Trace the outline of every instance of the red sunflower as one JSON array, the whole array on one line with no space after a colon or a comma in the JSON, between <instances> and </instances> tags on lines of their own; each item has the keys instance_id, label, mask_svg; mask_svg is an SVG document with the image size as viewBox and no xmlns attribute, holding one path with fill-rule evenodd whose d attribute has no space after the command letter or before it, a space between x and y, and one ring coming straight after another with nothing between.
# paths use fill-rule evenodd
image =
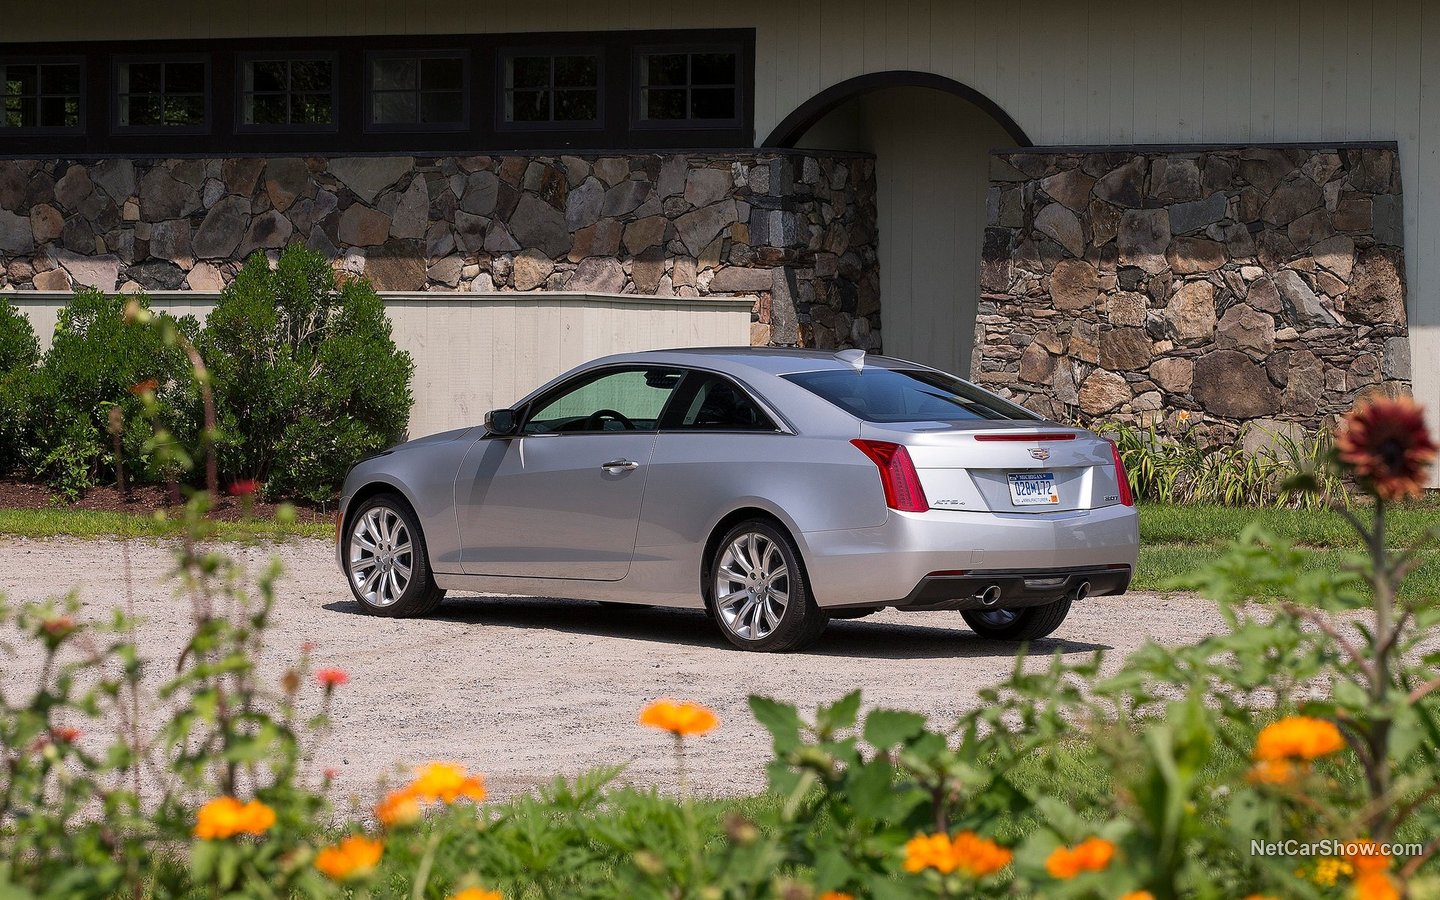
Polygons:
<instances>
[{"instance_id":1,"label":"red sunflower","mask_svg":"<svg viewBox=\"0 0 1440 900\"><path fill-rule=\"evenodd\" d=\"M1436 456L1437 447L1426 428L1422 409L1411 397L1379 397L1361 402L1343 418L1335 442L1336 454L1341 465L1349 469L1361 484L1382 499L1396 500L1420 495L1426 482L1426 470Z\"/></svg>"}]
</instances>

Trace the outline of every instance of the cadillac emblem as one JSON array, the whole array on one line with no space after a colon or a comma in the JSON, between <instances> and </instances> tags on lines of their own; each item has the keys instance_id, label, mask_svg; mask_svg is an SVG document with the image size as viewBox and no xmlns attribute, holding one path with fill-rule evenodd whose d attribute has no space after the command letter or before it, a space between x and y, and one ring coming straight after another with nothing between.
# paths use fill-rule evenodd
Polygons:
<instances>
[{"instance_id":1,"label":"cadillac emblem","mask_svg":"<svg viewBox=\"0 0 1440 900\"><path fill-rule=\"evenodd\" d=\"M1043 461L1049 459L1051 453L1045 448L1033 448L1029 450L1029 454L1036 460Z\"/></svg>"}]
</instances>

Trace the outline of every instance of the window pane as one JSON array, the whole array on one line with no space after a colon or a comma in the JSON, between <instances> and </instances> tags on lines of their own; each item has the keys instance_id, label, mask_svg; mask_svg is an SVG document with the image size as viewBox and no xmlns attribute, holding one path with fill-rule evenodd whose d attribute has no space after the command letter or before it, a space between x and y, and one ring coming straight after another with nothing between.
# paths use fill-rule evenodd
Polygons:
<instances>
[{"instance_id":1,"label":"window pane","mask_svg":"<svg viewBox=\"0 0 1440 900\"><path fill-rule=\"evenodd\" d=\"M421 71L420 87L423 91L458 91L463 89L463 60L455 57L436 57L420 59Z\"/></svg>"},{"instance_id":2,"label":"window pane","mask_svg":"<svg viewBox=\"0 0 1440 900\"><path fill-rule=\"evenodd\" d=\"M808 390L858 418L873 422L891 422L987 420L1035 420L1039 417L1025 409L948 374L919 370L891 370L867 367L863 372L831 370L786 375L782 377Z\"/></svg>"},{"instance_id":3,"label":"window pane","mask_svg":"<svg viewBox=\"0 0 1440 900\"><path fill-rule=\"evenodd\" d=\"M428 92L421 95L420 102L420 122L428 124L460 124L463 120L463 94L458 91L446 91L442 92Z\"/></svg>"},{"instance_id":4,"label":"window pane","mask_svg":"<svg viewBox=\"0 0 1440 900\"><path fill-rule=\"evenodd\" d=\"M416 109L415 94L410 92L391 92L372 94L372 122L376 124L399 124L414 123L416 119Z\"/></svg>"},{"instance_id":5,"label":"window pane","mask_svg":"<svg viewBox=\"0 0 1440 900\"><path fill-rule=\"evenodd\" d=\"M6 101L5 114L5 123L7 127L32 127L37 124L36 117L37 101L33 98L13 98Z\"/></svg>"},{"instance_id":6,"label":"window pane","mask_svg":"<svg viewBox=\"0 0 1440 900\"><path fill-rule=\"evenodd\" d=\"M417 68L415 59L378 59L373 61L372 76L372 89L379 90L415 89L417 80Z\"/></svg>"},{"instance_id":7,"label":"window pane","mask_svg":"<svg viewBox=\"0 0 1440 900\"><path fill-rule=\"evenodd\" d=\"M735 96L733 88L697 88L692 90L691 99L691 117L697 119L729 119L735 117Z\"/></svg>"},{"instance_id":8,"label":"window pane","mask_svg":"<svg viewBox=\"0 0 1440 900\"><path fill-rule=\"evenodd\" d=\"M510 121L519 122L542 122L550 120L549 97L549 91L515 91L512 95L510 107Z\"/></svg>"},{"instance_id":9,"label":"window pane","mask_svg":"<svg viewBox=\"0 0 1440 900\"><path fill-rule=\"evenodd\" d=\"M736 83L736 55L732 53L701 53L691 56L691 83L697 85L732 85Z\"/></svg>"},{"instance_id":10,"label":"window pane","mask_svg":"<svg viewBox=\"0 0 1440 900\"><path fill-rule=\"evenodd\" d=\"M164 100L164 107L165 125L203 125L205 121L205 101L203 96L167 96Z\"/></svg>"},{"instance_id":11,"label":"window pane","mask_svg":"<svg viewBox=\"0 0 1440 900\"><path fill-rule=\"evenodd\" d=\"M554 59L556 87L594 87L598 85L598 58L594 56L559 56Z\"/></svg>"},{"instance_id":12,"label":"window pane","mask_svg":"<svg viewBox=\"0 0 1440 900\"><path fill-rule=\"evenodd\" d=\"M298 95L292 99L292 124L330 124L332 120L331 96L327 93Z\"/></svg>"},{"instance_id":13,"label":"window pane","mask_svg":"<svg viewBox=\"0 0 1440 900\"><path fill-rule=\"evenodd\" d=\"M7 96L33 95L38 93L38 67L31 65L11 65L4 68L5 92Z\"/></svg>"},{"instance_id":14,"label":"window pane","mask_svg":"<svg viewBox=\"0 0 1440 900\"><path fill-rule=\"evenodd\" d=\"M551 59L547 57L515 57L510 60L510 71L509 86L517 88L545 88L549 86Z\"/></svg>"},{"instance_id":15,"label":"window pane","mask_svg":"<svg viewBox=\"0 0 1440 900\"><path fill-rule=\"evenodd\" d=\"M259 92L278 92L287 89L286 63L282 61L256 61L247 63L247 89Z\"/></svg>"},{"instance_id":16,"label":"window pane","mask_svg":"<svg viewBox=\"0 0 1440 900\"><path fill-rule=\"evenodd\" d=\"M172 93L202 94L205 90L205 67L203 62L175 62L166 64L165 77L165 92Z\"/></svg>"},{"instance_id":17,"label":"window pane","mask_svg":"<svg viewBox=\"0 0 1440 900\"><path fill-rule=\"evenodd\" d=\"M161 109L161 99L157 96L145 96L130 96L121 98L120 124L130 126L157 126L162 124Z\"/></svg>"},{"instance_id":18,"label":"window pane","mask_svg":"<svg viewBox=\"0 0 1440 900\"><path fill-rule=\"evenodd\" d=\"M681 370L655 368L646 370L622 372L603 376L587 384L578 387L547 403L533 414L523 429L526 433L628 430L623 422L607 417L594 419L591 414L604 410L620 413L630 420L633 430L653 431L660 414L682 375Z\"/></svg>"},{"instance_id":19,"label":"window pane","mask_svg":"<svg viewBox=\"0 0 1440 900\"><path fill-rule=\"evenodd\" d=\"M686 64L687 58L685 54L658 54L643 56L642 73L642 83L653 86L684 85L686 81Z\"/></svg>"},{"instance_id":20,"label":"window pane","mask_svg":"<svg viewBox=\"0 0 1440 900\"><path fill-rule=\"evenodd\" d=\"M286 124L287 116L287 102L285 96L264 95L251 97L248 101L245 119L246 124L269 125L275 125Z\"/></svg>"},{"instance_id":21,"label":"window pane","mask_svg":"<svg viewBox=\"0 0 1440 900\"><path fill-rule=\"evenodd\" d=\"M661 120L674 120L686 118L686 89L649 89L645 91L642 100L645 118Z\"/></svg>"},{"instance_id":22,"label":"window pane","mask_svg":"<svg viewBox=\"0 0 1440 900\"><path fill-rule=\"evenodd\" d=\"M131 94L146 94L159 93L162 88L162 63L131 63L126 66L128 70L128 81L127 92Z\"/></svg>"},{"instance_id":23,"label":"window pane","mask_svg":"<svg viewBox=\"0 0 1440 900\"><path fill-rule=\"evenodd\" d=\"M80 64L53 64L41 67L41 81L42 93L49 94L78 94L80 90Z\"/></svg>"},{"instance_id":24,"label":"window pane","mask_svg":"<svg viewBox=\"0 0 1440 900\"><path fill-rule=\"evenodd\" d=\"M64 97L44 97L39 102L39 120L36 124L47 127L66 127L78 124L78 116L71 116L68 111L70 106L74 101Z\"/></svg>"},{"instance_id":25,"label":"window pane","mask_svg":"<svg viewBox=\"0 0 1440 900\"><path fill-rule=\"evenodd\" d=\"M291 89L297 91L330 91L332 82L332 66L328 60L296 60L291 63Z\"/></svg>"},{"instance_id":26,"label":"window pane","mask_svg":"<svg viewBox=\"0 0 1440 900\"><path fill-rule=\"evenodd\" d=\"M774 426L767 417L740 388L722 379L713 377L699 388L681 419L681 428L730 430L773 430Z\"/></svg>"},{"instance_id":27,"label":"window pane","mask_svg":"<svg viewBox=\"0 0 1440 900\"><path fill-rule=\"evenodd\" d=\"M554 120L559 121L582 122L598 120L598 92L594 90L562 90L556 92Z\"/></svg>"}]
</instances>

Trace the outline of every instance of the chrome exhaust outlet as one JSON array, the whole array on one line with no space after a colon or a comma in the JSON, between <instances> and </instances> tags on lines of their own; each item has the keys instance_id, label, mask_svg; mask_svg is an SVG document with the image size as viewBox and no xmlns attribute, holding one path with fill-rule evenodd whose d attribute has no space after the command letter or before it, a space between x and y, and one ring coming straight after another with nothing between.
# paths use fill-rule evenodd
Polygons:
<instances>
[{"instance_id":1,"label":"chrome exhaust outlet","mask_svg":"<svg viewBox=\"0 0 1440 900\"><path fill-rule=\"evenodd\" d=\"M1001 589L999 585L993 584L975 595L976 599L983 605L989 607L993 606L998 603L1001 597Z\"/></svg>"},{"instance_id":2,"label":"chrome exhaust outlet","mask_svg":"<svg viewBox=\"0 0 1440 900\"><path fill-rule=\"evenodd\" d=\"M1090 589L1090 584L1088 581L1084 581L1076 588L1073 597L1074 601L1082 601L1088 596Z\"/></svg>"}]
</instances>

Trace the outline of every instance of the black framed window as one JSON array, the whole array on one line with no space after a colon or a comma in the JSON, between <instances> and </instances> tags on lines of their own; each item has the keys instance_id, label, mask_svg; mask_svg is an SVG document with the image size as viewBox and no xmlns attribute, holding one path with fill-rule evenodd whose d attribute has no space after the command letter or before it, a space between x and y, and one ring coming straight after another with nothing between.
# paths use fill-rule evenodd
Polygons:
<instances>
[{"instance_id":1,"label":"black framed window","mask_svg":"<svg viewBox=\"0 0 1440 900\"><path fill-rule=\"evenodd\" d=\"M114 125L120 130L153 130L204 131L208 125L209 67L206 59L195 57L166 59L147 57L117 59L114 69L115 111Z\"/></svg>"},{"instance_id":2,"label":"black framed window","mask_svg":"<svg viewBox=\"0 0 1440 900\"><path fill-rule=\"evenodd\" d=\"M15 61L0 63L0 122L0 128L49 131L78 130L82 123L81 106L83 78L82 64L77 61Z\"/></svg>"},{"instance_id":3,"label":"black framed window","mask_svg":"<svg viewBox=\"0 0 1440 900\"><path fill-rule=\"evenodd\" d=\"M637 55L637 120L642 123L714 126L732 125L740 119L740 54L738 48L698 48L692 49L644 48Z\"/></svg>"},{"instance_id":4,"label":"black framed window","mask_svg":"<svg viewBox=\"0 0 1440 900\"><path fill-rule=\"evenodd\" d=\"M367 126L377 130L396 129L407 130L452 129L465 127L468 117L468 68L465 53L458 51L371 53L368 59L368 81Z\"/></svg>"},{"instance_id":5,"label":"black framed window","mask_svg":"<svg viewBox=\"0 0 1440 900\"><path fill-rule=\"evenodd\" d=\"M337 118L336 87L336 61L333 55L282 54L264 55L242 56L239 66L239 128L243 131L294 130L329 130L335 127Z\"/></svg>"},{"instance_id":6,"label":"black framed window","mask_svg":"<svg viewBox=\"0 0 1440 900\"><path fill-rule=\"evenodd\" d=\"M501 123L510 127L583 126L598 124L602 117L602 62L600 54L594 51L552 51L516 50L501 55Z\"/></svg>"}]
</instances>

